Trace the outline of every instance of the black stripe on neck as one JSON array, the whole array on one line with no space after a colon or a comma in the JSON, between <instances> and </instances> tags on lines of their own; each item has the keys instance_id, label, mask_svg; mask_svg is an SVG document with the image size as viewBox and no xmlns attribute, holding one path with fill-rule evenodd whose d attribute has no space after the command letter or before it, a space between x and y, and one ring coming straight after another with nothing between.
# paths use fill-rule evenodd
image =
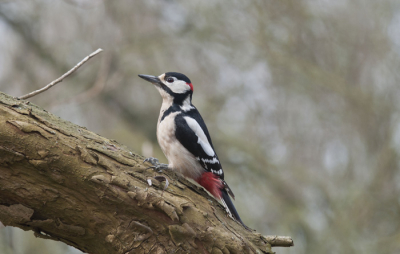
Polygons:
<instances>
[{"instance_id":1,"label":"black stripe on neck","mask_svg":"<svg viewBox=\"0 0 400 254\"><path fill-rule=\"evenodd\" d=\"M169 115L172 113L177 112L181 112L183 111L181 107L183 105L179 105L174 103L165 111L164 111L162 116L160 120L160 123ZM193 105L190 104L191 107L192 105L192 108L184 112L187 114L188 112L190 115L190 111L194 110L195 109Z\"/></svg>"},{"instance_id":2,"label":"black stripe on neck","mask_svg":"<svg viewBox=\"0 0 400 254\"><path fill-rule=\"evenodd\" d=\"M189 96L190 96L190 103L192 99L192 93L194 93L190 90L185 93L175 93L167 86L163 84L162 83L162 88L170 95L174 98L173 101L174 104L183 105L183 101Z\"/></svg>"},{"instance_id":3,"label":"black stripe on neck","mask_svg":"<svg viewBox=\"0 0 400 254\"><path fill-rule=\"evenodd\" d=\"M180 111L182 110L180 109L179 105L173 104L165 111L164 112L160 120L160 124L164 119L164 118L168 116L169 114Z\"/></svg>"}]
</instances>

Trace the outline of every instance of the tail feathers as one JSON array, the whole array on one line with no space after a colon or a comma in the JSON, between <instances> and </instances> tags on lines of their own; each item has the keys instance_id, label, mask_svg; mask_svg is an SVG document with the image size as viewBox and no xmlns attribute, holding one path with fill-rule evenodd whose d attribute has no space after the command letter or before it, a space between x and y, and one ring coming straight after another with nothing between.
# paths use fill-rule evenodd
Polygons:
<instances>
[{"instance_id":1,"label":"tail feathers","mask_svg":"<svg viewBox=\"0 0 400 254\"><path fill-rule=\"evenodd\" d=\"M196 181L211 193L215 198L220 198L228 214L229 214L235 219L241 223L247 230L252 230L246 226L242 221L236 209L231 200L230 195L231 195L233 199L235 198L233 193L227 184L224 180L220 179L220 177L211 172L206 172Z\"/></svg>"},{"instance_id":2,"label":"tail feathers","mask_svg":"<svg viewBox=\"0 0 400 254\"><path fill-rule=\"evenodd\" d=\"M233 218L240 222L241 224L247 228L247 227L242 221L235 207L232 202L228 193L225 189L222 189L221 192L222 195L221 200L227 210L228 213L233 216Z\"/></svg>"}]
</instances>

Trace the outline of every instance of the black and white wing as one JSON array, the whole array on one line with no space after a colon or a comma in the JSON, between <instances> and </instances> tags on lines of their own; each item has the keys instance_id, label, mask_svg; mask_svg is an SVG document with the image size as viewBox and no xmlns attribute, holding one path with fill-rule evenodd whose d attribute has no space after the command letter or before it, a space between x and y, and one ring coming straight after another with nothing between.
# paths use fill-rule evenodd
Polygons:
<instances>
[{"instance_id":1,"label":"black and white wing","mask_svg":"<svg viewBox=\"0 0 400 254\"><path fill-rule=\"evenodd\" d=\"M206 171L211 172L219 176L222 181L224 191L221 193L229 193L234 199L235 196L228 185L224 180L224 173L217 155L213 147L211 139L207 128L201 116L198 111L195 109L183 114L177 115L175 119L176 128L175 135L179 142L191 153L192 153ZM230 209L235 214L236 218L240 218L230 200L228 201ZM224 196L224 200L230 198Z\"/></svg>"},{"instance_id":2,"label":"black and white wing","mask_svg":"<svg viewBox=\"0 0 400 254\"><path fill-rule=\"evenodd\" d=\"M185 114L181 114L177 115L175 119L176 129L176 137L181 144L191 153L195 156L205 170L213 173L217 175L222 179L224 179L224 173L221 165L217 155L214 149L212 144L211 139L206 126L198 111L195 109Z\"/></svg>"}]
</instances>

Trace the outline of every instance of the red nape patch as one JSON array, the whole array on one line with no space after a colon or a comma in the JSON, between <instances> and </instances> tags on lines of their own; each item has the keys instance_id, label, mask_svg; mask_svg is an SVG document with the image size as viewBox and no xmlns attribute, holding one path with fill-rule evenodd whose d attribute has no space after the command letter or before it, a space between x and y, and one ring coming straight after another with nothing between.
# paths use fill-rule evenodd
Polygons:
<instances>
[{"instance_id":1,"label":"red nape patch","mask_svg":"<svg viewBox=\"0 0 400 254\"><path fill-rule=\"evenodd\" d=\"M192 83L186 83L190 86L190 88L193 92L193 87Z\"/></svg>"},{"instance_id":2,"label":"red nape patch","mask_svg":"<svg viewBox=\"0 0 400 254\"><path fill-rule=\"evenodd\" d=\"M221 198L221 190L223 186L222 182L220 181L219 176L216 175L211 172L204 172L198 180L197 178L197 182L207 190L214 196L217 198Z\"/></svg>"}]
</instances>

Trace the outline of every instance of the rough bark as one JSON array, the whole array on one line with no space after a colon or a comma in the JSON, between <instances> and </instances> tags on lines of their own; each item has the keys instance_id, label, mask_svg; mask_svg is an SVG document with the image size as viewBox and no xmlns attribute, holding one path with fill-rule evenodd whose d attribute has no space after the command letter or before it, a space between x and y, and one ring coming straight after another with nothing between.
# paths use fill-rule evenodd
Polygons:
<instances>
[{"instance_id":1,"label":"rough bark","mask_svg":"<svg viewBox=\"0 0 400 254\"><path fill-rule=\"evenodd\" d=\"M37 237L61 241L89 253L271 253L271 245L290 245L291 239L279 243L283 238L277 239L265 237L255 232L250 232L227 216L222 206L202 188L196 184L172 172L158 173L146 169L149 165L142 165L143 158L114 141L100 136L84 128L63 120L28 102L0 93L0 220L3 224L33 231ZM154 179L155 174L167 177L170 183L167 189L163 191L165 183ZM149 186L147 179L152 179L153 186Z\"/></svg>"}]
</instances>

